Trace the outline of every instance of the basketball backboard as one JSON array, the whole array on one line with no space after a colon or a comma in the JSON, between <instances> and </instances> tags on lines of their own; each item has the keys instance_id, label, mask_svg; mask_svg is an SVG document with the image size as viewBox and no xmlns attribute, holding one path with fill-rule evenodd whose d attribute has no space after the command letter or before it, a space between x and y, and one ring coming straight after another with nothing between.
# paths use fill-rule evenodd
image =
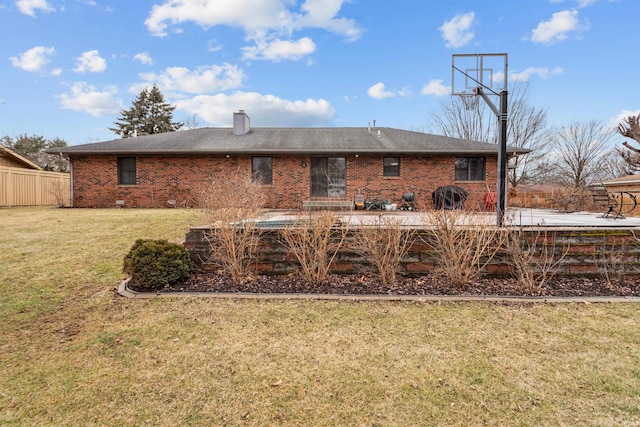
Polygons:
<instances>
[{"instance_id":1,"label":"basketball backboard","mask_svg":"<svg viewBox=\"0 0 640 427\"><path fill-rule=\"evenodd\" d=\"M482 87L486 95L497 95L502 91L507 91L508 67L508 57L506 53L492 53L488 54L452 54L452 95L456 95L461 96L475 94L478 87Z\"/></svg>"}]
</instances>

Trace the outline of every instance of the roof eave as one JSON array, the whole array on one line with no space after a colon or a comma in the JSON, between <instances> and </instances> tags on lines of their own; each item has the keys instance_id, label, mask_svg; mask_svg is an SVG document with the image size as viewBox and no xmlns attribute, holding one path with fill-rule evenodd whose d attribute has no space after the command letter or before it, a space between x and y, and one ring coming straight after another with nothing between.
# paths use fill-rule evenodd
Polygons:
<instances>
[{"instance_id":1,"label":"roof eave","mask_svg":"<svg viewBox=\"0 0 640 427\"><path fill-rule=\"evenodd\" d=\"M261 154L278 155L304 155L327 154L377 154L432 155L498 155L497 150L417 150L377 149L372 150L342 149L289 150L267 149L256 149L252 150L137 150L133 151L115 150L110 151L102 150L60 151L61 154L68 156L105 155L177 155L257 155ZM515 150L508 150L507 154L525 154L529 151Z\"/></svg>"}]
</instances>

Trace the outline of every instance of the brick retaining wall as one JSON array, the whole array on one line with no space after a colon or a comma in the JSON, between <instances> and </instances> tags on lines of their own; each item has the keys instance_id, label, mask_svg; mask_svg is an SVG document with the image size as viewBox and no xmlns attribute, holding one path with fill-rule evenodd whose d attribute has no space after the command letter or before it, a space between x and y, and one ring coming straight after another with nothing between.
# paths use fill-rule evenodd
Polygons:
<instances>
[{"instance_id":1,"label":"brick retaining wall","mask_svg":"<svg viewBox=\"0 0 640 427\"><path fill-rule=\"evenodd\" d=\"M554 271L560 276L588 277L609 274L631 274L640 276L640 244L631 229L593 228L580 228L566 229L533 227L521 230L521 238L529 242L544 239L559 262ZM294 256L285 245L278 229L269 229L262 234L254 265L255 270L262 274L287 274L298 270L299 266ZM423 275L432 274L436 260L434 247L429 243L428 237L418 237L401 263L400 273L415 275ZM376 272L374 268L365 257L346 246L335 259L332 270L336 273L353 273ZM197 266L204 269L209 266L204 262L211 252L206 237L208 227L194 227L187 233L184 244ZM507 254L501 253L490 262L482 273L484 277L511 276L514 271L514 264ZM429 236L425 230L415 229L416 235ZM357 233L357 229L351 229L350 233Z\"/></svg>"}]
</instances>

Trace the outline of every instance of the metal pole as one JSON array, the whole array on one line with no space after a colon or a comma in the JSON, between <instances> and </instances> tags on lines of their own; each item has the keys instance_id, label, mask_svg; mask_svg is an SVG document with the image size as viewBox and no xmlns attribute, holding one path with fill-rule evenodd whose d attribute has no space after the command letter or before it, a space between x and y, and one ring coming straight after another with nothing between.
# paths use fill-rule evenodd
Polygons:
<instances>
[{"instance_id":1,"label":"metal pole","mask_svg":"<svg viewBox=\"0 0 640 427\"><path fill-rule=\"evenodd\" d=\"M507 174L507 117L508 119L507 108L508 92L504 89L500 94L500 114L498 118L499 122L499 132L500 130L498 161L498 178L497 187L498 191L497 216L497 226L504 226L504 216L506 208L506 200L507 194L506 190Z\"/></svg>"}]
</instances>

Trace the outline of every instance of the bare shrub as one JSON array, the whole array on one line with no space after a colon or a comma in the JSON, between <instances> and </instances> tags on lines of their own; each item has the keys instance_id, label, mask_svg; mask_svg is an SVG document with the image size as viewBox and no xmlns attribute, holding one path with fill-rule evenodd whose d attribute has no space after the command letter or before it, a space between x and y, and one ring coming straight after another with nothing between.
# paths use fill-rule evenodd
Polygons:
<instances>
[{"instance_id":1,"label":"bare shrub","mask_svg":"<svg viewBox=\"0 0 640 427\"><path fill-rule=\"evenodd\" d=\"M396 276L402 259L407 253L411 245L413 238L413 231L402 227L402 221L398 219L381 214L379 214L375 224L365 225L358 229L354 236L354 243L356 251L360 252L366 256L376 267L383 285L393 285L396 281Z\"/></svg>"},{"instance_id":2,"label":"bare shrub","mask_svg":"<svg viewBox=\"0 0 640 427\"><path fill-rule=\"evenodd\" d=\"M594 251L593 256L594 262L597 266L601 276L608 286L612 285L614 281L620 281L624 273L623 256L621 253L624 249L624 245L617 246L616 244L609 246L600 251Z\"/></svg>"},{"instance_id":3,"label":"bare shrub","mask_svg":"<svg viewBox=\"0 0 640 427\"><path fill-rule=\"evenodd\" d=\"M211 251L211 255L207 262L218 266L223 271L228 274L234 283L238 283L252 279L251 266L254 254L259 242L261 230L257 226L257 220L265 201L265 196L261 185L242 171L236 171L223 178L212 178L200 192L200 206L205 210L210 227L208 235L208 239Z\"/></svg>"},{"instance_id":4,"label":"bare shrub","mask_svg":"<svg viewBox=\"0 0 640 427\"><path fill-rule=\"evenodd\" d=\"M437 262L436 273L448 279L455 285L464 285L476 278L481 272L494 258L501 246L501 239L503 235L495 225L493 216L484 214L460 210L437 210L426 212L423 217L430 225L425 234L428 239L424 242L434 247L434 254Z\"/></svg>"},{"instance_id":5,"label":"bare shrub","mask_svg":"<svg viewBox=\"0 0 640 427\"><path fill-rule=\"evenodd\" d=\"M553 203L554 207L568 212L572 212L584 210L593 210L593 200L590 192L586 188L563 187L553 191Z\"/></svg>"},{"instance_id":6,"label":"bare shrub","mask_svg":"<svg viewBox=\"0 0 640 427\"><path fill-rule=\"evenodd\" d=\"M531 295L539 295L549 279L557 273L558 267L568 252L570 245L565 245L560 256L556 255L555 232L551 233L546 229L538 231L527 238L522 228L505 230L504 246L509 260L513 262L515 276L524 292Z\"/></svg>"},{"instance_id":7,"label":"bare shrub","mask_svg":"<svg viewBox=\"0 0 640 427\"><path fill-rule=\"evenodd\" d=\"M58 207L64 207L68 205L70 201L70 190L68 185L61 181L55 181L51 183L49 189L49 193L52 194L55 200Z\"/></svg>"},{"instance_id":8,"label":"bare shrub","mask_svg":"<svg viewBox=\"0 0 640 427\"><path fill-rule=\"evenodd\" d=\"M632 242L622 242L607 245L600 250L593 253L594 262L597 266L601 278L605 280L608 286L612 286L615 283L622 283L627 276L634 278L640 273L640 269L637 264L633 261L634 257L627 254L630 247L634 245ZM637 237L635 239L637 245ZM635 237L633 230L632 233Z\"/></svg>"},{"instance_id":9,"label":"bare shrub","mask_svg":"<svg viewBox=\"0 0 640 427\"><path fill-rule=\"evenodd\" d=\"M327 211L320 212L298 217L294 224L286 227L281 231L285 244L296 258L307 281L312 284L318 284L325 280L329 273L333 262L339 251L345 243L349 228L348 223L340 222L334 213Z\"/></svg>"},{"instance_id":10,"label":"bare shrub","mask_svg":"<svg viewBox=\"0 0 640 427\"><path fill-rule=\"evenodd\" d=\"M114 207L118 196L117 192L115 188L108 188L106 187L101 189L99 193L93 196L93 200L91 204L99 208L109 208Z\"/></svg>"},{"instance_id":11,"label":"bare shrub","mask_svg":"<svg viewBox=\"0 0 640 427\"><path fill-rule=\"evenodd\" d=\"M168 189L167 194L167 205L171 207L178 207L185 208L192 205L193 201L192 189L188 186L173 184L171 184Z\"/></svg>"}]
</instances>

